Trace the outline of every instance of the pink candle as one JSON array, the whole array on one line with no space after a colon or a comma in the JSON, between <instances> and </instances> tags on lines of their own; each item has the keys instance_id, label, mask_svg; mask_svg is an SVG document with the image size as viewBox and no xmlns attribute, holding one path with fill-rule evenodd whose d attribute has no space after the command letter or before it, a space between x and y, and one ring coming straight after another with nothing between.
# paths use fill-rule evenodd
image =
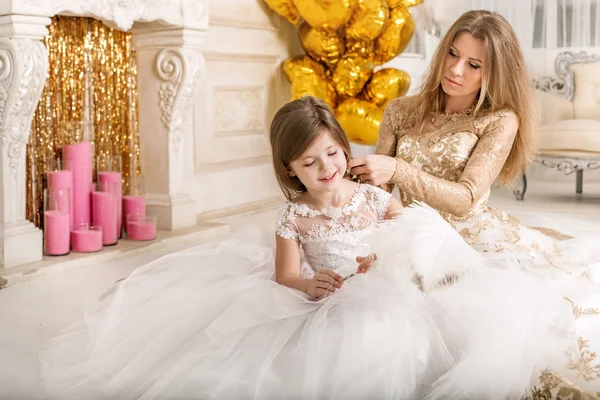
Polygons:
<instances>
[{"instance_id":1,"label":"pink candle","mask_svg":"<svg viewBox=\"0 0 600 400\"><path fill-rule=\"evenodd\" d=\"M98 172L98 183L114 183L117 191L117 233L119 237L121 236L122 226L122 188L122 180L120 172L108 171L104 171L102 172Z\"/></svg>"},{"instance_id":2,"label":"pink candle","mask_svg":"<svg viewBox=\"0 0 600 400\"><path fill-rule=\"evenodd\" d=\"M76 229L71 232L71 236L72 248L74 252L85 253L101 251L103 244L103 236L102 229Z\"/></svg>"},{"instance_id":3,"label":"pink candle","mask_svg":"<svg viewBox=\"0 0 600 400\"><path fill-rule=\"evenodd\" d=\"M51 171L47 173L47 185L50 190L51 188L50 195L50 199L49 199L53 209L64 210L70 210L70 228L72 229L74 220L72 204L73 204L73 192L72 188L73 184L73 174L71 170L59 170L55 171ZM51 189L69 190L70 194L69 198L62 196L51 196L58 192Z\"/></svg>"},{"instance_id":4,"label":"pink candle","mask_svg":"<svg viewBox=\"0 0 600 400\"><path fill-rule=\"evenodd\" d=\"M49 255L64 255L69 253L70 247L70 218L68 212L50 210L44 212L44 251Z\"/></svg>"},{"instance_id":5,"label":"pink candle","mask_svg":"<svg viewBox=\"0 0 600 400\"><path fill-rule=\"evenodd\" d=\"M129 239L139 241L148 241L156 239L156 222L147 222L143 220L137 221L128 221L127 226L127 234Z\"/></svg>"},{"instance_id":6,"label":"pink candle","mask_svg":"<svg viewBox=\"0 0 600 400\"><path fill-rule=\"evenodd\" d=\"M118 240L117 227L117 211L115 194L110 192L102 192L94 191L92 194L92 206L93 224L102 227L102 241L103 245L111 245L116 244Z\"/></svg>"},{"instance_id":7,"label":"pink candle","mask_svg":"<svg viewBox=\"0 0 600 400\"><path fill-rule=\"evenodd\" d=\"M145 217L145 202L143 196L123 196L123 217L126 217L128 215L138 215L141 217ZM125 220L125 231L127 234L127 224Z\"/></svg>"},{"instance_id":8,"label":"pink candle","mask_svg":"<svg viewBox=\"0 0 600 400\"><path fill-rule=\"evenodd\" d=\"M90 223L90 195L93 181L92 160L92 144L89 142L80 142L76 144L63 146L63 158L68 161L67 166L72 172L73 176L73 201L72 205L73 211L73 224Z\"/></svg>"}]
</instances>

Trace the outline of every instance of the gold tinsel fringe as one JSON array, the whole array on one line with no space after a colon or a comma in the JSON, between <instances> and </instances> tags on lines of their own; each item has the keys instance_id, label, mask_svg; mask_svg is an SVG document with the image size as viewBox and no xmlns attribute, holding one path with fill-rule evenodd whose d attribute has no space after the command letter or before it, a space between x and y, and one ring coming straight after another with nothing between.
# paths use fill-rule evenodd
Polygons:
<instances>
[{"instance_id":1,"label":"gold tinsel fringe","mask_svg":"<svg viewBox=\"0 0 600 400\"><path fill-rule=\"evenodd\" d=\"M133 178L139 177L139 144L137 74L135 55L131 45L131 34L109 28L99 21L89 18L56 16L49 27L49 34L44 41L48 53L49 69L45 86L32 123L32 132L27 148L27 190L26 217L37 226L41 224L43 190L46 186L45 176L51 161L61 156L61 148L69 140L59 127L62 121L92 121L94 128L95 157L101 154L122 156L124 194Z\"/></svg>"}]
</instances>

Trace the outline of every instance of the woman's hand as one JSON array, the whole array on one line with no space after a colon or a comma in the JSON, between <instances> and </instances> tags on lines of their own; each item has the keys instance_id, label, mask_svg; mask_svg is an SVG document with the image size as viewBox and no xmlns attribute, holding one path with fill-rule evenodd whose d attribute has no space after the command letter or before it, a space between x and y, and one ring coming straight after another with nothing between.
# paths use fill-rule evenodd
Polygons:
<instances>
[{"instance_id":1,"label":"woman's hand","mask_svg":"<svg viewBox=\"0 0 600 400\"><path fill-rule=\"evenodd\" d=\"M361 256L356 257L356 262L359 263L358 270L357 268L357 273L360 274L368 272L373 262L378 259L377 258L376 254L372 253L365 257L359 257Z\"/></svg>"},{"instance_id":2,"label":"woman's hand","mask_svg":"<svg viewBox=\"0 0 600 400\"><path fill-rule=\"evenodd\" d=\"M383 155L373 154L353 159L348 162L348 166L351 174L358 177L363 182L378 186L388 183L392 178L396 170L397 162L396 158Z\"/></svg>"},{"instance_id":3,"label":"woman's hand","mask_svg":"<svg viewBox=\"0 0 600 400\"><path fill-rule=\"evenodd\" d=\"M306 293L313 298L318 299L328 296L332 294L341 287L344 281L340 275L329 269L319 269L309 281L306 289Z\"/></svg>"}]
</instances>

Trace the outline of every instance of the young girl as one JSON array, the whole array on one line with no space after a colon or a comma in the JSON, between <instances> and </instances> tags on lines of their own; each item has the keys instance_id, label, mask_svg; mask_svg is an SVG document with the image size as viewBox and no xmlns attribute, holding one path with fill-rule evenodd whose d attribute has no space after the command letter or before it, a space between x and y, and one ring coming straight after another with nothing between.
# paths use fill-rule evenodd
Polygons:
<instances>
[{"instance_id":1,"label":"young girl","mask_svg":"<svg viewBox=\"0 0 600 400\"><path fill-rule=\"evenodd\" d=\"M288 199L277 220L275 258L268 238L256 229L245 230L224 241L211 243L164 257L136 270L81 324L56 339L42 356L44 385L50 399L135 399L277 398L320 399L406 399L418 397L438 375L452 365L433 321L422 306L423 294L412 281L409 268L381 268L362 275L369 267L371 250L364 238L379 221L390 218L401 208L398 201L379 188L344 179L351 152L345 134L328 107L321 101L307 96L286 105L278 111L271 126L272 159L280 187Z\"/></svg>"}]
</instances>

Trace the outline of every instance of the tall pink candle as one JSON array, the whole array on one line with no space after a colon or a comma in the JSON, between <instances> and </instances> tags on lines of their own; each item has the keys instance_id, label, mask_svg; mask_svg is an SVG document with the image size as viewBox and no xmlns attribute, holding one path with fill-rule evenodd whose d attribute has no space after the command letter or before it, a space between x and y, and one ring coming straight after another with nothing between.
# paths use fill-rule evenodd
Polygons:
<instances>
[{"instance_id":1,"label":"tall pink candle","mask_svg":"<svg viewBox=\"0 0 600 400\"><path fill-rule=\"evenodd\" d=\"M73 224L90 223L90 196L92 188L93 179L92 152L92 143L88 142L80 142L76 144L63 146L63 158L68 161L67 168L71 170L73 174L73 201L72 205L73 211Z\"/></svg>"},{"instance_id":2,"label":"tall pink candle","mask_svg":"<svg viewBox=\"0 0 600 400\"><path fill-rule=\"evenodd\" d=\"M118 240L117 227L117 209L115 195L114 193L93 191L92 194L92 206L93 224L102 227L102 243L105 245L111 245L116 244Z\"/></svg>"},{"instance_id":3,"label":"tall pink candle","mask_svg":"<svg viewBox=\"0 0 600 400\"><path fill-rule=\"evenodd\" d=\"M52 206L52 209L65 210L70 210L70 228L73 229L73 220L74 220L72 203L73 205L73 174L71 170L59 170L55 171L51 171L47 173L47 185L51 192L50 202ZM70 195L70 199L66 197L60 196L58 199L52 198L52 194L55 193L52 189L60 189L62 190L69 189Z\"/></svg>"},{"instance_id":4,"label":"tall pink candle","mask_svg":"<svg viewBox=\"0 0 600 400\"><path fill-rule=\"evenodd\" d=\"M102 229L76 229L71 232L71 236L72 248L74 252L85 253L101 251L103 244L103 237Z\"/></svg>"},{"instance_id":5,"label":"tall pink candle","mask_svg":"<svg viewBox=\"0 0 600 400\"><path fill-rule=\"evenodd\" d=\"M143 220L139 221L128 221L127 226L127 234L129 239L139 241L148 241L156 239L156 222L148 222Z\"/></svg>"},{"instance_id":6,"label":"tall pink candle","mask_svg":"<svg viewBox=\"0 0 600 400\"><path fill-rule=\"evenodd\" d=\"M145 199L141 196L123 196L123 214L124 220L127 215L138 215L143 218L145 215ZM127 221L125 220L125 231L127 234Z\"/></svg>"},{"instance_id":7,"label":"tall pink candle","mask_svg":"<svg viewBox=\"0 0 600 400\"><path fill-rule=\"evenodd\" d=\"M70 218L68 212L50 210L44 212L44 250L47 255L64 255L69 253L70 247Z\"/></svg>"},{"instance_id":8,"label":"tall pink candle","mask_svg":"<svg viewBox=\"0 0 600 400\"><path fill-rule=\"evenodd\" d=\"M121 236L122 226L122 188L122 180L120 172L109 171L105 171L101 172L98 172L98 183L114 183L117 191L117 234L119 238Z\"/></svg>"}]
</instances>

